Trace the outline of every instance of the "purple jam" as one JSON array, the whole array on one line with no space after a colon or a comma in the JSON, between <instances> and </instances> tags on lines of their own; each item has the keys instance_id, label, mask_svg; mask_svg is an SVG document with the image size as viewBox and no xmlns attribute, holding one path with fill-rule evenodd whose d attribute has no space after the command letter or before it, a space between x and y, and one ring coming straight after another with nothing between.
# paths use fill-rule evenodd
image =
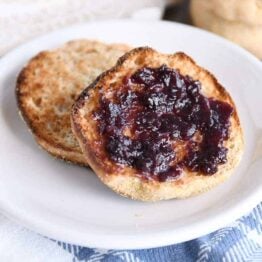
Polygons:
<instances>
[{"instance_id":1,"label":"purple jam","mask_svg":"<svg viewBox=\"0 0 262 262\"><path fill-rule=\"evenodd\" d=\"M141 176L147 179L153 179L161 182L178 178L183 170L196 171L208 175L216 173L218 166L227 162L227 150L222 143L229 138L230 117L234 110L228 103L205 97L201 92L201 83L181 74L177 70L171 69L164 65L158 68L141 68L130 77L124 80L122 85L109 101L105 96L101 96L99 110L93 113L98 124L98 128L103 138L104 149L110 159L116 163L136 169Z\"/></svg>"}]
</instances>

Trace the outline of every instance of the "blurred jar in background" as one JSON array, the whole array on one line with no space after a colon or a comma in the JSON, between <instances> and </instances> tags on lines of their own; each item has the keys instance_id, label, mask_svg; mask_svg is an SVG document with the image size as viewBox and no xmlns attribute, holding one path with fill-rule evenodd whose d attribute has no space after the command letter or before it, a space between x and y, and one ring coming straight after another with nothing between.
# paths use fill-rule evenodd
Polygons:
<instances>
[{"instance_id":1,"label":"blurred jar in background","mask_svg":"<svg viewBox=\"0 0 262 262\"><path fill-rule=\"evenodd\" d=\"M247 49L261 59L262 59L262 0L195 0L191 0L190 11L193 24L199 27L209 30L237 43Z\"/></svg>"}]
</instances>

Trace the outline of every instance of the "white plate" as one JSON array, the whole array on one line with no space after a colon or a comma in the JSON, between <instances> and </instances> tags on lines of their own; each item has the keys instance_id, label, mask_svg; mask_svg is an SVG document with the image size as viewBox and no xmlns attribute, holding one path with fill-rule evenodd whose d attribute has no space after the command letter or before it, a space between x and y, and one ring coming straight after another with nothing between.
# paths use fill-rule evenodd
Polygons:
<instances>
[{"instance_id":1,"label":"white plate","mask_svg":"<svg viewBox=\"0 0 262 262\"><path fill-rule=\"evenodd\" d=\"M1 105L0 130L0 162L0 204L1 212L21 224L49 237L68 242L92 247L125 249L146 248L172 244L195 238L215 230L229 223L249 210L262 200L261 182L262 158L261 150L254 154L255 148L262 133L262 68L260 62L246 51L212 34L184 25L167 22L137 22L125 20L100 22L79 25L49 34L34 40L16 49L0 60L0 101ZM228 181L209 192L190 199L165 201L154 203L143 203L123 198L112 192L103 185L92 172L87 169L68 164L54 159L38 148L32 137L18 115L15 101L14 88L17 74L26 61L39 51L56 47L68 40L77 38L99 39L109 42L124 42L137 46L147 45L168 53L183 51L190 55L202 66L209 69L230 92L237 105L244 130L246 143L244 157L239 167Z\"/></svg>"}]
</instances>

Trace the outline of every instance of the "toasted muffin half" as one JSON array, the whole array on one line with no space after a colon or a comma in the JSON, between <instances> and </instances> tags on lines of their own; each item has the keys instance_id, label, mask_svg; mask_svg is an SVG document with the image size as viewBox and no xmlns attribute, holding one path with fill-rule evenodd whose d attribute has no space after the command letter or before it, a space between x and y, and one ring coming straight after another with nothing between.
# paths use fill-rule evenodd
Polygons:
<instances>
[{"instance_id":1,"label":"toasted muffin half","mask_svg":"<svg viewBox=\"0 0 262 262\"><path fill-rule=\"evenodd\" d=\"M227 179L240 161L244 149L243 135L236 108L229 94L218 82L212 74L198 65L188 56L181 52L169 55L160 53L148 47L140 47L132 50L120 58L115 66L102 74L87 88L80 95L73 107L71 117L73 130L86 157L87 161L102 182L119 194L136 200L153 201L176 198L186 198L207 191ZM169 107L160 105L167 96L166 90L179 92L179 88L190 81L195 83L188 87L191 91L193 86L200 86L201 101L208 101L205 108L217 103L222 103L221 107L227 114L228 120L221 114L212 109L212 120L203 120L208 113L203 112L195 116L199 117L203 113L201 132L189 128L181 129L180 122L185 126L193 123L197 118L186 123L177 121L177 117L181 112L174 107L178 105L183 107L183 102L176 100L179 95L169 96L169 102L175 100L176 104ZM211 134L217 132L221 135L219 121L223 122L228 129L223 134L224 140L219 140L220 151L214 160L212 148L208 143L216 143L217 136ZM166 73L179 74L176 78L161 77L163 86L159 85L159 81L152 80L152 72L156 69ZM192 152L198 152L198 148L205 148L207 152L203 151L195 166ZM158 118L147 118L144 124L139 118L143 114L153 114L158 113ZM172 137L162 129L168 130L172 127ZM219 164L212 169L209 160ZM171 81L177 81L177 88L172 88ZM162 122L167 116L171 116L171 121ZM207 146L201 146L205 138ZM210 128L206 128L207 123L214 126ZM153 88L155 97L152 101L152 92ZM139 83L141 74L144 82ZM162 89L165 84L169 89ZM158 126L158 120L163 124ZM180 133L175 132L177 127ZM185 114L182 119L187 119ZM163 142L158 140L163 137ZM212 121L218 121L215 125Z\"/></svg>"},{"instance_id":2,"label":"toasted muffin half","mask_svg":"<svg viewBox=\"0 0 262 262\"><path fill-rule=\"evenodd\" d=\"M88 165L87 164L80 147L71 130L70 117L70 113L72 105L82 90L86 87L100 74L104 71L110 68L116 63L117 59L131 48L124 44L108 44L96 41L84 40L76 40L67 43L61 47L51 51L43 51L30 60L20 73L17 80L16 91L17 101L20 112L39 145L54 156L68 161L84 165Z\"/></svg>"}]
</instances>

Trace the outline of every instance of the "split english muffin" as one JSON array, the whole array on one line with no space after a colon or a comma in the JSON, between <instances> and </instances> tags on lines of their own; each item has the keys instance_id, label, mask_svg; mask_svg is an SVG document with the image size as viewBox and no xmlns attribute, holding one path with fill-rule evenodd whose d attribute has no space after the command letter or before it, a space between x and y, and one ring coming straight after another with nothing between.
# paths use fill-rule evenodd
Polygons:
<instances>
[{"instance_id":1,"label":"split english muffin","mask_svg":"<svg viewBox=\"0 0 262 262\"><path fill-rule=\"evenodd\" d=\"M104 71L110 68L116 63L117 59L131 48L124 44L106 44L98 41L82 40L75 40L67 43L61 47L51 51L43 51L30 60L21 72L17 80L16 93L18 106L21 114L39 145L54 156L68 161L84 165L88 165L79 145L71 130L70 117L70 112L72 105L82 90L90 84L100 74Z\"/></svg>"},{"instance_id":2,"label":"split english muffin","mask_svg":"<svg viewBox=\"0 0 262 262\"><path fill-rule=\"evenodd\" d=\"M71 122L73 130L86 157L87 161L102 182L119 194L134 199L146 201L154 201L175 198L186 198L207 191L227 179L240 161L244 149L243 135L235 105L227 91L222 87L211 73L197 65L190 57L183 53L178 53L170 55L160 53L148 47L134 49L122 56L114 67L103 73L87 88L83 91L72 108Z\"/></svg>"}]
</instances>

